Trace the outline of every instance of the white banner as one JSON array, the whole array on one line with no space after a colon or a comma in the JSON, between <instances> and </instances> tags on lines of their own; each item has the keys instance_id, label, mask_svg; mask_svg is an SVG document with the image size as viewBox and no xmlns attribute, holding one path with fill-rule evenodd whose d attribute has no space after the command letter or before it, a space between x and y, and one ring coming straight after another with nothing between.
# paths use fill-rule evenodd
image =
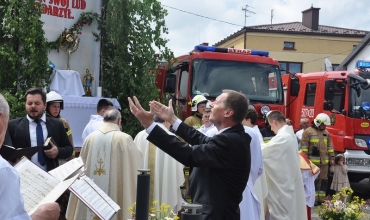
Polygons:
<instances>
[{"instance_id":1,"label":"white banner","mask_svg":"<svg viewBox=\"0 0 370 220\"><path fill-rule=\"evenodd\" d=\"M95 12L101 15L101 0L42 0L42 4L44 8L41 19L44 23L43 29L45 30L45 35L48 41L53 41L57 40L62 32L65 28L69 29L78 19L82 12ZM99 33L97 29L98 25L96 21L89 25L84 25L81 31L82 33L78 35L80 41L78 49L70 55L70 69L79 72L82 81L87 69L93 74L94 80L92 83L92 95L96 96L97 88L99 85L100 57L100 41L96 42L94 40L94 36L92 35L92 31ZM67 65L67 53L62 50L57 51L53 50L48 55L50 61L55 64L55 69L65 69Z\"/></svg>"}]
</instances>

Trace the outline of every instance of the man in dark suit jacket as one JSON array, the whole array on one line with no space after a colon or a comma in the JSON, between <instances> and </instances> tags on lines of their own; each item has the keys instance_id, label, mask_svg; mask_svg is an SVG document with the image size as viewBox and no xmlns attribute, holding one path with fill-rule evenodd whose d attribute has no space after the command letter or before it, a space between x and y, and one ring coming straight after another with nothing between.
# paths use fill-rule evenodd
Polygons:
<instances>
[{"instance_id":1,"label":"man in dark suit jacket","mask_svg":"<svg viewBox=\"0 0 370 220\"><path fill-rule=\"evenodd\" d=\"M25 103L27 114L25 117L9 120L6 138L4 144L10 145L16 148L23 148L37 146L36 137L36 128L37 124L35 121L40 119L42 126L47 131L43 130L43 138L45 142L47 137L52 137L55 143L50 143L52 149L44 150L43 155L45 159L45 164L38 164L37 157L41 152L36 153L31 160L43 168L48 171L53 169L58 166L58 159L64 159L70 157L73 151L73 148L68 138L63 125L60 121L45 116L46 100L46 95L41 89L33 88L27 91L25 95Z\"/></svg>"},{"instance_id":2,"label":"man in dark suit jacket","mask_svg":"<svg viewBox=\"0 0 370 220\"><path fill-rule=\"evenodd\" d=\"M207 137L198 131L182 122L174 115L171 100L168 107L154 101L150 103L151 112L144 111L135 96L135 105L129 97L130 109L149 133L148 140L186 166L190 166L195 167L189 178L189 183L190 187L189 191L194 203L202 204L202 219L240 219L239 204L242 199L242 194L247 184L250 168L250 145L251 137L245 133L241 122L246 115L249 103L247 98L243 95L234 91L224 91L211 105L211 114L210 119L215 125L220 133L211 138ZM176 137L169 135L158 126L153 123L153 112L162 119L170 122L178 135L183 138L187 143L179 141Z\"/></svg>"}]
</instances>

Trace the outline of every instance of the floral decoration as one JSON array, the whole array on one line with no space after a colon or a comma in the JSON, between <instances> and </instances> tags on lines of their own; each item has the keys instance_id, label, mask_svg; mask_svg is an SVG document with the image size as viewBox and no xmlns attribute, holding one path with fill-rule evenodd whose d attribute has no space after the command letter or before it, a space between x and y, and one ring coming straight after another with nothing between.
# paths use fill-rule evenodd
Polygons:
<instances>
[{"instance_id":1,"label":"floral decoration","mask_svg":"<svg viewBox=\"0 0 370 220\"><path fill-rule=\"evenodd\" d=\"M180 218L174 213L173 212L173 208L165 203L162 203L158 208L158 202L156 199L155 201L153 201L151 209L150 207L149 220L177 220ZM136 201L133 206L129 206L128 209L131 213L132 219L135 219Z\"/></svg>"},{"instance_id":2,"label":"floral decoration","mask_svg":"<svg viewBox=\"0 0 370 220\"><path fill-rule=\"evenodd\" d=\"M49 48L57 50L61 47L65 49L71 48L74 40L77 36L82 34L82 28L86 25L90 25L94 21L100 22L100 15L94 12L83 12L78 19L69 29L65 28L62 32L60 36L57 40L53 42L49 42ZM100 37L98 33L93 32L94 38L95 36L95 41L99 41Z\"/></svg>"},{"instance_id":3,"label":"floral decoration","mask_svg":"<svg viewBox=\"0 0 370 220\"><path fill-rule=\"evenodd\" d=\"M323 220L360 220L364 218L367 214L365 210L369 209L369 202L359 198L359 197L355 196L351 199L353 192L352 188L344 187L341 191L331 197L329 195L323 204L315 209L319 214L320 218Z\"/></svg>"}]
</instances>

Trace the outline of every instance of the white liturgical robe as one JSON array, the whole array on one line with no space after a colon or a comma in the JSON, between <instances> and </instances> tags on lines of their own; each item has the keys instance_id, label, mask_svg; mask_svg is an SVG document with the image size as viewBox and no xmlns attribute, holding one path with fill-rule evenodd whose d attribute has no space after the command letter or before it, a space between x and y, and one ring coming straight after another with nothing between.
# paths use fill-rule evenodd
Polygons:
<instances>
[{"instance_id":1,"label":"white liturgical robe","mask_svg":"<svg viewBox=\"0 0 370 220\"><path fill-rule=\"evenodd\" d=\"M148 135L145 129L137 134L134 141L136 145L141 151L144 157L144 160L142 166L143 169L151 169L150 173L152 178L151 179L151 190L152 190L150 198L151 201L157 200L159 204L165 203L173 208L174 213L177 213L181 208L182 197L180 187L185 181L183 171L184 165L183 165L167 154L160 149L156 147L147 140ZM157 123L158 127L159 126L169 134L174 135L161 123Z\"/></svg>"},{"instance_id":2,"label":"white liturgical robe","mask_svg":"<svg viewBox=\"0 0 370 220\"><path fill-rule=\"evenodd\" d=\"M125 133L121 132L117 124L108 122L104 122L97 130L89 135L84 142L80 155L84 163L86 169L85 174L91 178L106 193L112 200L118 204L121 208L113 218L114 220L131 218L131 214L128 207L133 205L136 200L137 182L138 169L141 168L143 159L142 154L137 148L134 143L132 137ZM67 220L78 219L92 219L93 215L87 213L91 213L85 204L79 201L77 197L71 194L68 205L66 216Z\"/></svg>"},{"instance_id":3,"label":"white liturgical robe","mask_svg":"<svg viewBox=\"0 0 370 220\"><path fill-rule=\"evenodd\" d=\"M268 194L266 199L269 216L265 219L280 220L307 220L306 203L303 182L300 167L298 152L298 144L292 126L285 125L279 129L276 135L267 143L262 144L262 154L268 189Z\"/></svg>"},{"instance_id":4,"label":"white liturgical robe","mask_svg":"<svg viewBox=\"0 0 370 220\"><path fill-rule=\"evenodd\" d=\"M253 128L248 127L244 125L245 133L250 135L252 139L250 144L251 160L251 167L248 182L246 187L243 193L243 201L239 204L240 210L240 219L260 220L261 211L261 204L258 199L255 193L254 186L256 181L263 172L263 166L261 148L260 142L258 137Z\"/></svg>"}]
</instances>

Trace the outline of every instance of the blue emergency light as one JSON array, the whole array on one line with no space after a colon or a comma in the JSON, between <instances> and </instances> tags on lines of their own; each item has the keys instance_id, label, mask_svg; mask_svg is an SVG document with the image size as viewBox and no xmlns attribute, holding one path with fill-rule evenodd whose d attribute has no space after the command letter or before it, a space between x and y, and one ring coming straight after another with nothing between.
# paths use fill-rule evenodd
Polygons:
<instances>
[{"instance_id":1,"label":"blue emergency light","mask_svg":"<svg viewBox=\"0 0 370 220\"><path fill-rule=\"evenodd\" d=\"M358 60L356 63L356 68L359 69L366 68L370 68L370 61L368 61Z\"/></svg>"},{"instance_id":2,"label":"blue emergency light","mask_svg":"<svg viewBox=\"0 0 370 220\"><path fill-rule=\"evenodd\" d=\"M269 53L268 51L255 50L245 49L226 48L220 48L211 46L207 46L200 45L196 46L195 45L195 50L202 51L216 52L229 53L239 54L250 55L255 55L268 57Z\"/></svg>"}]
</instances>

